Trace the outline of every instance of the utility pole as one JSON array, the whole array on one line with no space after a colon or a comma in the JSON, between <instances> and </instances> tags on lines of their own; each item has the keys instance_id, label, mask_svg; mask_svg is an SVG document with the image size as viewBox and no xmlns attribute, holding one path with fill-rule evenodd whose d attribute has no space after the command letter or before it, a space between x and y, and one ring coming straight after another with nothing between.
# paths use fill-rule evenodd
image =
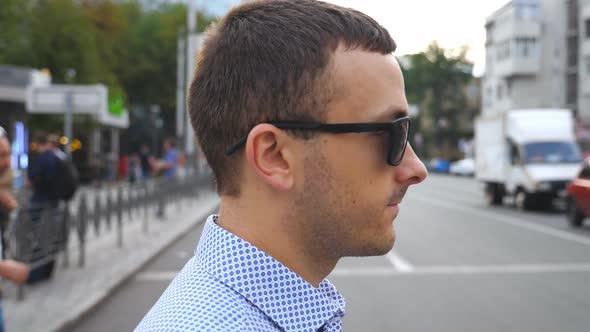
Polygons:
<instances>
[{"instance_id":1,"label":"utility pole","mask_svg":"<svg viewBox=\"0 0 590 332\"><path fill-rule=\"evenodd\" d=\"M188 87L193 77L195 66L196 56L198 49L197 17L198 13L198 9L196 4L196 0L189 0L188 5L187 29L186 60L186 78L185 76L186 87ZM185 150L188 156L194 157L195 149L195 139L194 132L191 127L188 112L184 112L185 114L184 132L185 144Z\"/></svg>"},{"instance_id":2,"label":"utility pole","mask_svg":"<svg viewBox=\"0 0 590 332\"><path fill-rule=\"evenodd\" d=\"M186 33L183 31L179 31L177 57L177 76L176 121L176 137L181 146L184 144L185 126L185 94L186 86L185 84L186 80L185 76L186 64Z\"/></svg>"}]
</instances>

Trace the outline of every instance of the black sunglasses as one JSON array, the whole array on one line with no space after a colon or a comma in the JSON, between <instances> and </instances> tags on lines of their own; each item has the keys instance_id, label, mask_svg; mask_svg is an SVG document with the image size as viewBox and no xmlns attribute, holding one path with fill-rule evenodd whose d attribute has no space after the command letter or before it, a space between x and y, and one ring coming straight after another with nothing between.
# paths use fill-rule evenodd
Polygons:
<instances>
[{"instance_id":1,"label":"black sunglasses","mask_svg":"<svg viewBox=\"0 0 590 332\"><path fill-rule=\"evenodd\" d=\"M349 133L380 132L384 132L388 133L388 147L386 161L390 166L398 166L402 160L406 149L410 125L410 117L404 117L391 122L361 123L351 123L329 124L314 122L301 122L293 121L271 122L268 123L280 129L289 130L305 130L325 132L334 134ZM235 144L226 149L225 154L229 156L245 145L248 136L245 136Z\"/></svg>"}]
</instances>

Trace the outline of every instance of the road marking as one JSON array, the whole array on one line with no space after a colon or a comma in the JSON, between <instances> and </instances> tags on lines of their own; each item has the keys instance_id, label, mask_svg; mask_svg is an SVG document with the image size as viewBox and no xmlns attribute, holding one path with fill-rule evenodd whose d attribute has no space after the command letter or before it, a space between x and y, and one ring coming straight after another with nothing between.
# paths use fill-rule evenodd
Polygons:
<instances>
[{"instance_id":1,"label":"road marking","mask_svg":"<svg viewBox=\"0 0 590 332\"><path fill-rule=\"evenodd\" d=\"M177 275L179 271L151 271L149 272L144 272L139 274L135 276L135 280L140 281L171 281Z\"/></svg>"},{"instance_id":2,"label":"road marking","mask_svg":"<svg viewBox=\"0 0 590 332\"><path fill-rule=\"evenodd\" d=\"M181 259L185 259L191 256L193 254L187 251L179 251L177 252L176 253L176 257L180 258Z\"/></svg>"},{"instance_id":3,"label":"road marking","mask_svg":"<svg viewBox=\"0 0 590 332\"><path fill-rule=\"evenodd\" d=\"M560 264L526 264L504 265L488 265L472 266L468 265L448 266L433 266L416 269L414 274L433 275L466 274L511 274L534 273L558 273L581 272L590 272L590 263L564 263Z\"/></svg>"},{"instance_id":4,"label":"road marking","mask_svg":"<svg viewBox=\"0 0 590 332\"><path fill-rule=\"evenodd\" d=\"M330 276L339 277L373 277L396 276L408 276L431 275L435 276L462 275L508 274L554 273L590 272L590 263L573 263L569 264L529 264L507 265L472 265L438 266L415 267L412 271L402 271L391 268L337 268L332 272Z\"/></svg>"},{"instance_id":5,"label":"road marking","mask_svg":"<svg viewBox=\"0 0 590 332\"><path fill-rule=\"evenodd\" d=\"M395 268L397 271L402 272L412 272L415 268L408 262L392 251L391 251L386 254L386 257Z\"/></svg>"},{"instance_id":6,"label":"road marking","mask_svg":"<svg viewBox=\"0 0 590 332\"><path fill-rule=\"evenodd\" d=\"M430 275L434 276L463 275L507 274L571 273L578 272L590 272L590 263L564 263L562 264L518 264L496 265L462 265L411 267L411 270L404 270L392 267L352 268L337 268L333 270L329 277L378 277L401 276L411 276ZM179 271L152 271L138 274L135 278L136 281L149 282L168 282L172 281Z\"/></svg>"},{"instance_id":7,"label":"road marking","mask_svg":"<svg viewBox=\"0 0 590 332\"><path fill-rule=\"evenodd\" d=\"M590 238L585 237L565 231L538 224L534 224L529 221L520 218L502 215L472 207L439 200L422 196L415 196L411 199L417 200L441 207L453 210L460 210L466 212L493 219L496 221L545 234L585 245L590 246Z\"/></svg>"}]
</instances>

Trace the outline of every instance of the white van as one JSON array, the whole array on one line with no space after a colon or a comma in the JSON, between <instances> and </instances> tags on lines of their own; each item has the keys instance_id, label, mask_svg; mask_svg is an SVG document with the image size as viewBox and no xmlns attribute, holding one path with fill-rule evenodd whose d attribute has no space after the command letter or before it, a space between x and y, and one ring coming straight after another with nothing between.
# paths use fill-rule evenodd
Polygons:
<instances>
[{"instance_id":1,"label":"white van","mask_svg":"<svg viewBox=\"0 0 590 332\"><path fill-rule=\"evenodd\" d=\"M571 110L563 109L527 109L523 110L511 110L495 116L481 117L476 120L475 133L476 178L485 183L485 193L489 204L496 205L502 204L505 195L513 196L515 205L520 209L533 209L551 204L555 198L564 198L566 184L576 176L582 162L582 155L575 139L574 130L574 119Z\"/></svg>"}]
</instances>

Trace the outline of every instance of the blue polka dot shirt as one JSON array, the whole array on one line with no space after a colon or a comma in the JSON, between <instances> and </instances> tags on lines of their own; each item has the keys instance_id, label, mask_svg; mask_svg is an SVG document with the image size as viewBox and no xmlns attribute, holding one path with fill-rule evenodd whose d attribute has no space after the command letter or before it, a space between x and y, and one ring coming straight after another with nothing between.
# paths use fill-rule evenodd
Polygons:
<instances>
[{"instance_id":1,"label":"blue polka dot shirt","mask_svg":"<svg viewBox=\"0 0 590 332\"><path fill-rule=\"evenodd\" d=\"M137 327L134 332L209 331L316 331L325 332L340 331L345 309L345 300L329 281L324 279L317 289L273 258L252 245L220 227L216 223L217 216L208 217L195 254L175 278Z\"/></svg>"}]
</instances>

